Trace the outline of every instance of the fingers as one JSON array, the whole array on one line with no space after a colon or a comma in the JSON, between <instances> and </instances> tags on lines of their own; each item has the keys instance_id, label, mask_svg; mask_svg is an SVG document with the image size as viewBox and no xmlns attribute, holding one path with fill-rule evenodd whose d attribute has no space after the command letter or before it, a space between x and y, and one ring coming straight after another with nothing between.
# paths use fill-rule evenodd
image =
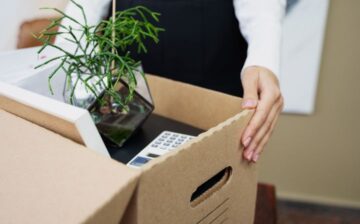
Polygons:
<instances>
[{"instance_id":1,"label":"fingers","mask_svg":"<svg viewBox=\"0 0 360 224\"><path fill-rule=\"evenodd\" d=\"M241 105L243 109L253 109L257 107L258 101L258 84L259 72L256 68L250 67L246 69L245 69L244 73L242 76L242 83L244 91L243 102L242 100L242 105ZM246 137L248 138L243 137L245 138L242 138L242 144L246 147L251 141L251 137Z\"/></svg>"},{"instance_id":2,"label":"fingers","mask_svg":"<svg viewBox=\"0 0 360 224\"><path fill-rule=\"evenodd\" d=\"M274 74L269 70L265 68L255 66L244 70L242 81L244 89L244 99L242 105L243 109L252 109L256 108L255 113L246 128L242 137L241 141L245 148L244 151L244 156L247 160L255 162L258 160L259 156L270 137L279 114L282 109L283 101L280 90L278 80Z\"/></svg>"},{"instance_id":3,"label":"fingers","mask_svg":"<svg viewBox=\"0 0 360 224\"><path fill-rule=\"evenodd\" d=\"M277 123L277 120L279 116L279 113L278 113L273 121L269 130L265 135L254 152L252 156L252 161L256 163L259 157L259 156L264 149L265 146L269 140L272 134Z\"/></svg>"},{"instance_id":4,"label":"fingers","mask_svg":"<svg viewBox=\"0 0 360 224\"><path fill-rule=\"evenodd\" d=\"M245 154L248 155L252 152L251 155L252 157L247 159L254 161L252 162L256 162L259 158L259 156L263 150L266 144L269 140L274 130L278 117L282 110L283 101L281 97L276 103L272 109L265 123L260 129L254 138L247 150L250 151Z\"/></svg>"},{"instance_id":5,"label":"fingers","mask_svg":"<svg viewBox=\"0 0 360 224\"><path fill-rule=\"evenodd\" d=\"M242 77L242 81L244 92L244 94L242 104L242 108L245 109L252 109L256 108L258 101L258 81L259 73L257 69L253 68L246 68Z\"/></svg>"},{"instance_id":6,"label":"fingers","mask_svg":"<svg viewBox=\"0 0 360 224\"><path fill-rule=\"evenodd\" d=\"M272 108L276 101L276 97L271 94L263 93L261 97L262 97L250 122L245 130L245 131L242 138L243 145L244 145L246 149L252 141L258 131L264 124Z\"/></svg>"},{"instance_id":7,"label":"fingers","mask_svg":"<svg viewBox=\"0 0 360 224\"><path fill-rule=\"evenodd\" d=\"M273 122L279 112L280 104L280 102L276 102L271 108L269 114L262 117L266 117L264 122L261 121L262 125L257 129L251 142L244 150L244 155L246 159L250 161L258 157L258 153L254 153L259 150L260 144L264 137L270 130ZM255 122L257 122L256 119ZM256 154L257 156L254 155Z\"/></svg>"}]
</instances>

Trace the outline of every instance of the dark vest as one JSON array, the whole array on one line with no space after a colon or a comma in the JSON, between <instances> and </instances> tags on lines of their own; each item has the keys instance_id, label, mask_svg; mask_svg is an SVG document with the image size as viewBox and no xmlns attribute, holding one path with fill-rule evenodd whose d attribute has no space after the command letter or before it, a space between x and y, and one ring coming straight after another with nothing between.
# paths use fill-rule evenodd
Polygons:
<instances>
[{"instance_id":1,"label":"dark vest","mask_svg":"<svg viewBox=\"0 0 360 224\"><path fill-rule=\"evenodd\" d=\"M143 5L154 11L161 13L159 26L166 29L159 36L160 41L157 45L151 42L147 42L148 54L138 54L133 49L132 54L135 59L141 60L145 72L185 82L238 96L242 96L243 92L240 79L240 72L246 58L247 44L240 33L238 21L235 16L233 4L233 0L118 0L117 5L117 10L121 10L138 5Z\"/></svg>"}]
</instances>

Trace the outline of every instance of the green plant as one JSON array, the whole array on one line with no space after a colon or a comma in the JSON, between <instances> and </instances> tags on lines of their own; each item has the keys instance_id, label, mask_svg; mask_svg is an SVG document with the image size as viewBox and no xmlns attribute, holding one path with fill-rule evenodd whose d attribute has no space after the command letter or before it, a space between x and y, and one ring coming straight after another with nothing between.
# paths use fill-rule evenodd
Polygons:
<instances>
[{"instance_id":1,"label":"green plant","mask_svg":"<svg viewBox=\"0 0 360 224\"><path fill-rule=\"evenodd\" d=\"M163 29L152 24L152 22L158 22L160 14L152 11L145 7L139 6L122 11L116 12L114 19L102 20L97 26L88 26L87 19L83 7L72 0L70 0L81 12L85 23L82 23L60 10L55 8L43 8L53 10L61 15L60 18L54 19L50 25L37 37L45 45L38 51L39 55L45 48L50 47L57 49L63 53L59 56L51 59L37 66L36 69L55 61L59 62L56 68L48 77L49 88L52 94L51 80L61 69L65 72L67 81L66 88L70 88L70 102L73 104L74 93L79 83L83 83L87 91L90 91L102 105L108 105L112 102L116 103L121 106L127 105L132 99L137 83L135 72L141 72L144 78L144 74L139 69L140 62L133 59L129 50L129 46L136 47L138 52L147 52L144 41L147 37L156 43L159 41L158 35ZM51 43L51 38L57 35L63 35L64 38L76 46L75 51L71 52ZM119 94L117 86L121 80L126 80L129 89L129 93L126 97ZM60 23L64 19L68 19L77 25L76 29L70 26L65 26ZM61 31L49 31L54 27L62 27ZM104 97L100 97L98 89L104 89ZM75 81L71 86L70 83L75 75Z\"/></svg>"}]
</instances>

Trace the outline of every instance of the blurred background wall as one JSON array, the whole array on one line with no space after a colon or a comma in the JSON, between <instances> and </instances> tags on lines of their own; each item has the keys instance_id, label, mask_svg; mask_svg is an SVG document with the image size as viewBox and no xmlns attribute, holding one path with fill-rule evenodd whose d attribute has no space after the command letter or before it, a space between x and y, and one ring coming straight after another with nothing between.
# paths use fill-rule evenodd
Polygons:
<instances>
[{"instance_id":1,"label":"blurred background wall","mask_svg":"<svg viewBox=\"0 0 360 224\"><path fill-rule=\"evenodd\" d=\"M276 185L279 197L283 198L315 202L360 207L360 63L360 0L332 0L330 4L320 74L316 103L315 113L309 116L289 115L282 115L277 128L259 164L260 181L265 181ZM305 85L302 90L308 90Z\"/></svg>"},{"instance_id":2,"label":"blurred background wall","mask_svg":"<svg viewBox=\"0 0 360 224\"><path fill-rule=\"evenodd\" d=\"M55 16L55 13L49 10L40 10L41 7L55 7L61 9L63 9L68 1L69 0L9 0L1 3L0 12L0 23L1 31L2 35L0 39L0 51L11 50L16 48L18 37L19 27L24 21L29 20L45 17L51 17Z\"/></svg>"}]
</instances>

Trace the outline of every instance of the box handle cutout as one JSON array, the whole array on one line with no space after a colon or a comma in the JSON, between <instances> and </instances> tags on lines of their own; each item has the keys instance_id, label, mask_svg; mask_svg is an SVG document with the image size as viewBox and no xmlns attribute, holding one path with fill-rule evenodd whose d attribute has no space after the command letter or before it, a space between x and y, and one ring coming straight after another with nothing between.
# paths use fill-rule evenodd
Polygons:
<instances>
[{"instance_id":1,"label":"box handle cutout","mask_svg":"<svg viewBox=\"0 0 360 224\"><path fill-rule=\"evenodd\" d=\"M207 199L208 198L214 193L220 190L227 182L229 180L232 173L232 169L230 166L225 168L203 183L195 190L191 196L190 203L191 207L195 207L196 206Z\"/></svg>"}]
</instances>

